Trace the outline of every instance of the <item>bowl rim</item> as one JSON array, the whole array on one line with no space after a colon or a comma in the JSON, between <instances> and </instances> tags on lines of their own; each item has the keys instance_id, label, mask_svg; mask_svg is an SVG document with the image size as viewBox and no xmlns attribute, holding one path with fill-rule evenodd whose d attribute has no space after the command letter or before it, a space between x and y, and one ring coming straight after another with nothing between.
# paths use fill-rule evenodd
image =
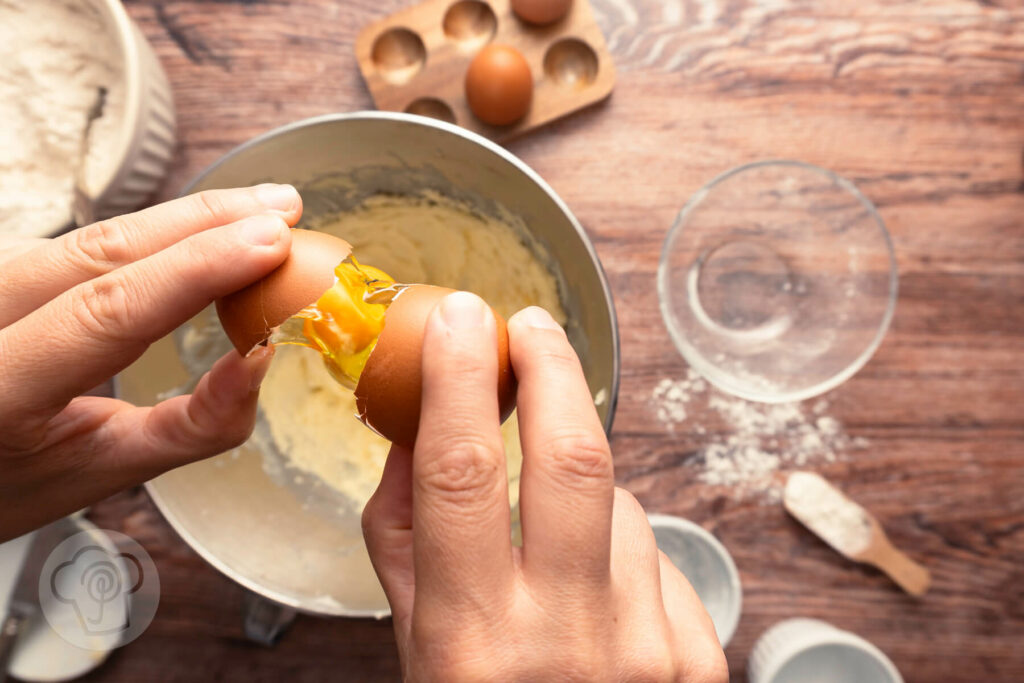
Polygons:
<instances>
[{"instance_id":1,"label":"bowl rim","mask_svg":"<svg viewBox=\"0 0 1024 683\"><path fill-rule=\"evenodd\" d=\"M124 163L130 152L140 116L142 87L141 78L141 57L140 50L136 37L136 29L121 0L96 0L93 4L102 11L106 12L107 25L115 30L117 40L120 48L124 93L121 119L116 143L111 150L110 158L118 160L116 164L109 165L105 178L94 187L89 187L94 201L106 194L116 181Z\"/></svg>"},{"instance_id":2,"label":"bowl rim","mask_svg":"<svg viewBox=\"0 0 1024 683\"><path fill-rule=\"evenodd\" d=\"M92 649L90 658L84 657L76 662L59 657L30 657L26 654L14 653L7 662L8 670L3 672L14 676L21 674L25 678L21 680L56 681L74 680L84 676L104 664L114 650L126 644L119 637L116 644L102 644L99 649ZM125 564L119 555L121 551L106 530L85 517L87 508L55 520L51 524L61 526L60 542L51 550L51 554L67 540L80 534L87 534L92 542L99 546L119 565ZM85 654L71 642L63 638L51 627L42 630L41 640L60 643ZM48 627L48 621L41 610L30 620ZM10 599L6 596L0 600L0 611L8 611ZM31 538L25 542L19 554L27 553ZM125 598L130 611L132 596L126 594ZM52 648L44 648L44 654L53 655ZM22 537L16 537L6 543L11 543ZM19 671L15 672L15 663L22 665L17 667ZM31 622L26 626L32 630Z\"/></svg>"},{"instance_id":3,"label":"bowl rim","mask_svg":"<svg viewBox=\"0 0 1024 683\"><path fill-rule=\"evenodd\" d=\"M866 655L882 667L891 679L880 683L903 683L904 679L889 656L878 647L858 634L837 627L830 623L820 619L795 617L774 624L759 638L752 648L751 655L756 652L763 639L778 628L790 624L798 625L804 628L804 637L797 642L790 642L788 646L769 658L768 665L759 677L762 683L782 683L777 680L779 674L786 666L797 658L821 647L841 647Z\"/></svg>"},{"instance_id":4,"label":"bowl rim","mask_svg":"<svg viewBox=\"0 0 1024 683\"><path fill-rule=\"evenodd\" d=\"M715 387L733 396L760 403L775 404L803 401L831 391L844 383L866 365L881 345L892 323L898 299L899 268L891 235L875 204L860 191L851 181L828 169L810 163L791 159L773 158L741 164L720 173L693 193L680 211L663 241L657 272L657 285L659 305L664 323L676 348L690 366ZM704 360L704 356L691 347L675 321L675 315L670 304L671 292L669 281L671 268L669 264L671 247L689 216L713 189L732 177L754 169L768 166L787 166L822 175L853 196L866 210L882 236L889 259L889 283L886 309L873 338L860 354L844 368L826 380L803 388L771 394L750 389L729 380L730 375L719 373Z\"/></svg>"},{"instance_id":5,"label":"bowl rim","mask_svg":"<svg viewBox=\"0 0 1024 683\"><path fill-rule=\"evenodd\" d=\"M270 130L235 147L206 168L183 188L179 196L190 194L211 174L232 159L250 149L278 136L308 127L345 121L388 121L437 129L466 139L486 149L524 174L552 200L571 225L588 253L597 273L602 289L611 327L612 353L612 373L611 384L608 388L608 411L603 422L606 434L610 436L617 408L621 369L621 345L616 311L612 294L604 268L589 237L567 205L543 179L523 161L488 139L455 125L425 117L396 112L358 111L357 112L328 114L299 120ZM390 614L390 610L318 608L315 601L301 601L267 587L227 566L214 552L198 541L170 510L152 481L144 483L146 490L163 517L183 540L208 563L229 578L257 595L311 615L383 619ZM119 376L114 377L114 395L119 396Z\"/></svg>"},{"instance_id":6,"label":"bowl rim","mask_svg":"<svg viewBox=\"0 0 1024 683\"><path fill-rule=\"evenodd\" d=\"M611 326L612 352L612 372L611 385L608 389L608 411L602 423L607 436L611 435L618 403L621 374L621 341L614 297L603 265L591 240L579 221L566 203L544 179L526 163L503 147L480 135L454 124L427 117L399 112L375 111L366 110L344 113L325 114L295 121L267 131L235 147L206 168L183 188L179 196L188 195L210 175L237 156L273 138L302 129L320 125L345 121L388 121L435 129L463 138L483 148L513 166L522 173L552 200L571 225L585 249L597 273Z\"/></svg>"}]
</instances>

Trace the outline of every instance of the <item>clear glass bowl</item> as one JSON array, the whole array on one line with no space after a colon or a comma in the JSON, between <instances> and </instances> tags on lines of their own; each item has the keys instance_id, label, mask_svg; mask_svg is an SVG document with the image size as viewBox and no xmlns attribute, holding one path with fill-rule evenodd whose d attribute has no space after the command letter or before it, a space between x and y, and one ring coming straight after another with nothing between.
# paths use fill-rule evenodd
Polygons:
<instances>
[{"instance_id":1,"label":"clear glass bowl","mask_svg":"<svg viewBox=\"0 0 1024 683\"><path fill-rule=\"evenodd\" d=\"M898 273L891 240L874 206L850 182L825 169L794 161L765 161L740 166L717 177L690 198L665 240L658 271L658 289L662 313L675 345L693 368L719 389L746 399L771 403L805 400L834 388L856 373L878 348L891 321L897 297Z\"/></svg>"}]
</instances>

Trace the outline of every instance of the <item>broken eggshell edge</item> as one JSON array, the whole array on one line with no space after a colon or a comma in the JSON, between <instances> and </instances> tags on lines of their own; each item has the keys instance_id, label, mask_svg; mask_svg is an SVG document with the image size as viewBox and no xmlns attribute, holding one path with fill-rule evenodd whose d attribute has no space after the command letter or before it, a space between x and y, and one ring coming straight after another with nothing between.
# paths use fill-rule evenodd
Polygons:
<instances>
[{"instance_id":1,"label":"broken eggshell edge","mask_svg":"<svg viewBox=\"0 0 1024 683\"><path fill-rule=\"evenodd\" d=\"M219 299L216 303L217 314L226 333L238 352L244 356L267 341L274 329L308 306L314 303L336 283L335 268L352 254L352 248L348 242L329 234L303 229L292 229L292 250L286 260L266 277L239 291Z\"/></svg>"},{"instance_id":2,"label":"broken eggshell edge","mask_svg":"<svg viewBox=\"0 0 1024 683\"><path fill-rule=\"evenodd\" d=\"M397 295L385 315L385 324L375 347L369 356L355 391L359 419L378 434L401 446L412 448L415 443L420 420L422 384L423 340L428 318L442 299L456 290L428 285L410 285ZM516 383L509 355L509 339L505 320L491 308L496 323L498 364L497 397L500 422L504 422L515 408Z\"/></svg>"},{"instance_id":3,"label":"broken eggshell edge","mask_svg":"<svg viewBox=\"0 0 1024 683\"><path fill-rule=\"evenodd\" d=\"M403 288L392 302L385 316L384 328L368 359L355 391L359 419L379 435L403 446L412 447L418 431L422 385L422 344L428 318L440 300L455 290L427 285L411 285ZM216 310L225 331L238 352L244 356L267 342L275 329L302 310L315 302L336 283L335 268L351 255L352 249L346 241L325 233L297 229L292 232L292 250L288 258L264 279L217 301ZM503 423L514 409L516 384L509 357L507 326L504 319L492 309L498 332L498 395L500 418Z\"/></svg>"}]
</instances>

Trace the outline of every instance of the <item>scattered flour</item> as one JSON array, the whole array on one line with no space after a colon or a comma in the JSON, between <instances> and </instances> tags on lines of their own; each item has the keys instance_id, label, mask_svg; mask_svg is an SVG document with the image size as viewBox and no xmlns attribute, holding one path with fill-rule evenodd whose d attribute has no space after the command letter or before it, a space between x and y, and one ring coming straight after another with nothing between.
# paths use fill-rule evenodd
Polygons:
<instances>
[{"instance_id":1,"label":"scattered flour","mask_svg":"<svg viewBox=\"0 0 1024 683\"><path fill-rule=\"evenodd\" d=\"M667 378L661 380L654 390L653 398L657 403L658 419L670 427L685 420L687 416L686 405L696 393L704 392L707 387L706 382L691 370L686 380L674 380Z\"/></svg>"},{"instance_id":2,"label":"scattered flour","mask_svg":"<svg viewBox=\"0 0 1024 683\"><path fill-rule=\"evenodd\" d=\"M759 496L767 502L779 502L782 491L782 473L789 469L805 467L813 463L834 462L848 449L866 447L866 440L849 438L838 420L825 414L829 405L821 400L809 408L799 403L773 405L756 403L725 395L713 389L692 368L683 379L663 378L654 388L651 399L659 421L673 433L684 422L687 430L703 436L708 433L708 425L700 423L692 416L709 417L725 426L725 432L710 434L690 463L699 468L698 477L704 484L729 488L736 497Z\"/></svg>"},{"instance_id":3,"label":"scattered flour","mask_svg":"<svg viewBox=\"0 0 1024 683\"><path fill-rule=\"evenodd\" d=\"M72 194L88 112L96 101L100 86L108 90L103 116L92 124L84 173L90 194L97 195L110 176L111 151L119 134L124 95L120 48L93 3L80 0L0 0L0 130L0 235L46 236L70 222Z\"/></svg>"},{"instance_id":4,"label":"scattered flour","mask_svg":"<svg viewBox=\"0 0 1024 683\"><path fill-rule=\"evenodd\" d=\"M863 508L849 499L820 476L809 472L795 472L789 476L784 493L785 507L809 529L841 554L850 556L859 554L870 546L873 531L870 518Z\"/></svg>"}]
</instances>

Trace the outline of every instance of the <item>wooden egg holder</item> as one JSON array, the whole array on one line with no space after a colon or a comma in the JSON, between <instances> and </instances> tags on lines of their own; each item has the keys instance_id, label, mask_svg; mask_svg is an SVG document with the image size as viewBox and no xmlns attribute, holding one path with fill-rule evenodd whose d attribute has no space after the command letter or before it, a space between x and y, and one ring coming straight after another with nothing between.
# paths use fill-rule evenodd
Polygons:
<instances>
[{"instance_id":1,"label":"wooden egg holder","mask_svg":"<svg viewBox=\"0 0 1024 683\"><path fill-rule=\"evenodd\" d=\"M357 39L356 50L360 68L378 108L428 116L457 124L497 141L510 140L558 118L601 101L610 95L615 82L615 68L588 0L574 0L567 15L551 25L537 26L524 22L515 15L508 0L428 0L365 27ZM511 45L523 53L534 76L534 96L530 112L518 122L509 126L491 126L478 119L469 108L463 87L468 66L479 50L491 43Z\"/></svg>"}]
</instances>

